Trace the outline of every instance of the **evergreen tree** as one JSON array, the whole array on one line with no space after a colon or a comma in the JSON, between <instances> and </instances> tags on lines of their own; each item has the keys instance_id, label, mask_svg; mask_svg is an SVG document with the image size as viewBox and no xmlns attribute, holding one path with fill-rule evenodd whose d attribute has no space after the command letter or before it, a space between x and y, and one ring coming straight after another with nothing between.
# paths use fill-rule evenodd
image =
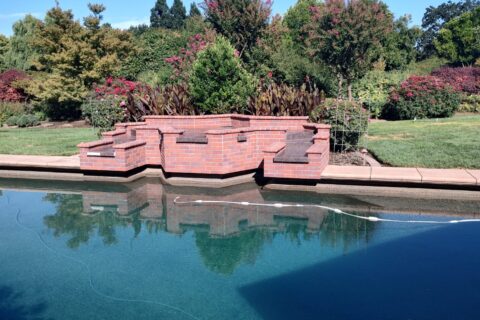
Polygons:
<instances>
[{"instance_id":1,"label":"evergreen tree","mask_svg":"<svg viewBox=\"0 0 480 320\"><path fill-rule=\"evenodd\" d=\"M192 17L201 16L201 13L195 2L192 2L191 5L189 15L189 17Z\"/></svg>"},{"instance_id":2,"label":"evergreen tree","mask_svg":"<svg viewBox=\"0 0 480 320\"><path fill-rule=\"evenodd\" d=\"M121 64L133 51L131 35L127 32L113 29L109 26L101 24L101 14L105 8L100 5L89 5L92 15L84 19L85 28L75 19L71 11L65 11L57 6L47 12L44 23L41 24L34 40L34 49L39 50L40 54L36 60L35 65L42 73L36 75L34 79L26 84L25 90L37 99L45 108L46 113L53 119L74 118L80 115L80 106L89 92L93 84L105 77L114 73L120 68Z\"/></svg>"},{"instance_id":3,"label":"evergreen tree","mask_svg":"<svg viewBox=\"0 0 480 320\"><path fill-rule=\"evenodd\" d=\"M39 53L39 49L34 46L34 41L40 28L41 24L40 20L30 15L16 22L13 26L13 34L10 39L9 44L10 44L8 49L4 54L4 62L6 68L23 70L26 71L35 69L35 61L38 57Z\"/></svg>"},{"instance_id":4,"label":"evergreen tree","mask_svg":"<svg viewBox=\"0 0 480 320\"><path fill-rule=\"evenodd\" d=\"M0 34L0 72L2 72L7 69L5 62L5 53L8 51L9 47L9 39L6 37Z\"/></svg>"},{"instance_id":5,"label":"evergreen tree","mask_svg":"<svg viewBox=\"0 0 480 320\"><path fill-rule=\"evenodd\" d=\"M184 5L183 4L182 0L174 0L173 4L170 10L171 22L171 28L174 29L179 29L183 27L185 22L186 17L186 9Z\"/></svg>"},{"instance_id":6,"label":"evergreen tree","mask_svg":"<svg viewBox=\"0 0 480 320\"><path fill-rule=\"evenodd\" d=\"M171 28L171 24L172 20L171 13L166 1L167 0L157 0L155 5L151 10L151 15L150 19L151 27L158 28Z\"/></svg>"}]
</instances>

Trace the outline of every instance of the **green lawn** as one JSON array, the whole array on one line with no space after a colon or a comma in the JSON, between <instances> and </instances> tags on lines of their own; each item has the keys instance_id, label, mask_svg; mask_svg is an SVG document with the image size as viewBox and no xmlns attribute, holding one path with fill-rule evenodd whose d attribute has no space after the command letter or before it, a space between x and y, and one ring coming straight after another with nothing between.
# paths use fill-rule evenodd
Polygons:
<instances>
[{"instance_id":1,"label":"green lawn","mask_svg":"<svg viewBox=\"0 0 480 320\"><path fill-rule=\"evenodd\" d=\"M480 114L470 116L458 116L447 119L412 121L380 122L370 124L368 139L364 138L363 143L379 160L388 165L406 167L449 168L480 168Z\"/></svg>"},{"instance_id":2,"label":"green lawn","mask_svg":"<svg viewBox=\"0 0 480 320\"><path fill-rule=\"evenodd\" d=\"M39 128L32 128L28 129L0 129L0 154L36 155L68 156L78 153L77 145L81 142L86 142L98 140L98 136L94 130L90 128L61 128L57 129Z\"/></svg>"}]
</instances>

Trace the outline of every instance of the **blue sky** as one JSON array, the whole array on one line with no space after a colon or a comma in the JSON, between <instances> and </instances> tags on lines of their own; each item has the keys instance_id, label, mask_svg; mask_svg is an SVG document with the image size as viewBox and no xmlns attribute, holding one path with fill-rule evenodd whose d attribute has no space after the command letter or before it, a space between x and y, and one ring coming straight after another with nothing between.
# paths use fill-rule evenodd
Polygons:
<instances>
[{"instance_id":1,"label":"blue sky","mask_svg":"<svg viewBox=\"0 0 480 320\"><path fill-rule=\"evenodd\" d=\"M107 6L107 10L104 15L105 21L111 23L114 27L126 28L133 24L146 23L149 21L150 9L154 6L155 0L65 0L60 0L60 5L66 9L72 9L77 19L88 15L87 3L92 2L100 2ZM0 0L0 33L7 35L11 35L11 28L13 23L21 18L28 13L32 14L37 17L42 18L47 10L55 4L54 0L19 0L15 1L7 0ZM431 5L436 6L447 0L384 0L397 17L408 13L412 15L413 23L419 25L426 8ZM274 3L274 12L282 14L286 12L290 6L294 4L297 0L276 0ZM184 0L187 10L194 0ZM169 0L170 4L174 0ZM202 2L197 0L197 3Z\"/></svg>"}]
</instances>

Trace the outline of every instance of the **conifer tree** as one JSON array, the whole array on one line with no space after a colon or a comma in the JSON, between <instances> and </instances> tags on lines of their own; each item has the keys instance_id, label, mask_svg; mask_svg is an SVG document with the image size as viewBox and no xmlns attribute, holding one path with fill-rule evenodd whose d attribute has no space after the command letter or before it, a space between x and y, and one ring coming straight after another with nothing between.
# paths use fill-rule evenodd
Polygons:
<instances>
[{"instance_id":1,"label":"conifer tree","mask_svg":"<svg viewBox=\"0 0 480 320\"><path fill-rule=\"evenodd\" d=\"M174 0L173 4L170 10L171 22L171 28L174 29L178 29L183 28L186 17L186 9L184 5L183 4L182 0Z\"/></svg>"},{"instance_id":2,"label":"conifer tree","mask_svg":"<svg viewBox=\"0 0 480 320\"><path fill-rule=\"evenodd\" d=\"M171 23L172 19L170 10L167 4L166 0L157 0L154 7L151 10L151 15L150 19L151 27L158 28L171 28Z\"/></svg>"},{"instance_id":3,"label":"conifer tree","mask_svg":"<svg viewBox=\"0 0 480 320\"><path fill-rule=\"evenodd\" d=\"M195 2L192 2L191 5L189 15L189 17L192 17L201 16L201 13Z\"/></svg>"}]
</instances>

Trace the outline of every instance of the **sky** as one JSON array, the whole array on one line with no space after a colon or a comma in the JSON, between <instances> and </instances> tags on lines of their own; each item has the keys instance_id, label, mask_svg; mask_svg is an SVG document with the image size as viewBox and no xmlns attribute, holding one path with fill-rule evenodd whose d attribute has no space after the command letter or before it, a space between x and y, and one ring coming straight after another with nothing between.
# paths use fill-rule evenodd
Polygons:
<instances>
[{"instance_id":1,"label":"sky","mask_svg":"<svg viewBox=\"0 0 480 320\"><path fill-rule=\"evenodd\" d=\"M104 21L110 23L115 27L120 28L127 28L130 26L149 22L150 10L153 6L156 0L66 0L59 0L61 7L65 9L72 9L76 18L81 19L89 14L87 6L88 2L102 3L108 8L104 15ZM43 18L46 12L55 5L55 0L0 0L0 33L9 36L12 34L12 26L14 22L22 18L27 14L31 14L39 18ZM425 9L430 6L437 6L447 0L384 0L396 17L406 14L411 14L412 18L412 24L420 25ZM298 0L274 0L274 13L283 14ZM188 11L191 2L201 3L201 0L183 0ZM167 0L170 5L174 0Z\"/></svg>"}]
</instances>

